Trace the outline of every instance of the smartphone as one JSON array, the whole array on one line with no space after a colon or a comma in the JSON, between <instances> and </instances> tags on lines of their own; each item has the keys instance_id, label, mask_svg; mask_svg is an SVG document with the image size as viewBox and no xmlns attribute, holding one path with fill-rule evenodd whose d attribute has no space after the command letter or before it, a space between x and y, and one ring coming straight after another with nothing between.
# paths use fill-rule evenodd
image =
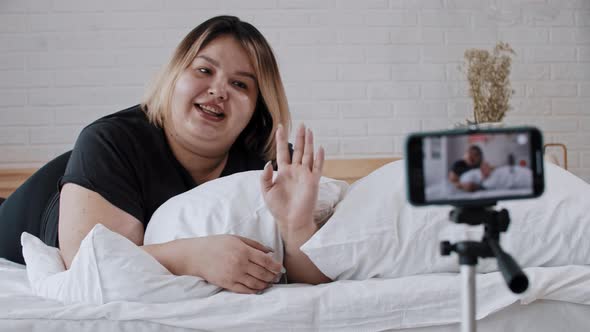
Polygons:
<instances>
[{"instance_id":1,"label":"smartphone","mask_svg":"<svg viewBox=\"0 0 590 332\"><path fill-rule=\"evenodd\" d=\"M530 127L493 128L487 129L472 126L465 129L443 131L414 133L407 136L405 150L407 190L409 203L417 206L431 205L480 206L492 205L501 200L531 198L540 196L544 189L543 141L541 132L536 128Z\"/></svg>"}]
</instances>

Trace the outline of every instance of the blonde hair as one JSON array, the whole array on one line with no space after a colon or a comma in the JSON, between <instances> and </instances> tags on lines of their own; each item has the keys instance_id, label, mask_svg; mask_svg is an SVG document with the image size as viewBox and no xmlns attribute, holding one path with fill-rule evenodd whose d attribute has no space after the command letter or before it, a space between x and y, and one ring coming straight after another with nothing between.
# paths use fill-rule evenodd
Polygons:
<instances>
[{"instance_id":1,"label":"blonde hair","mask_svg":"<svg viewBox=\"0 0 590 332\"><path fill-rule=\"evenodd\" d=\"M170 115L171 101L174 88L177 80L180 75L192 62L200 50L217 37L224 35L233 36L242 46L248 55L253 66L259 89L255 110L249 123L236 140L244 143L245 147L267 160L274 160L276 156L276 150L275 133L279 123L289 132L291 120L286 96L274 54L269 44L260 32L251 24L244 22L233 16L216 16L204 22L192 30L181 42L177 47L171 59L152 83L148 89L141 105L151 122L162 127Z\"/></svg>"}]
</instances>

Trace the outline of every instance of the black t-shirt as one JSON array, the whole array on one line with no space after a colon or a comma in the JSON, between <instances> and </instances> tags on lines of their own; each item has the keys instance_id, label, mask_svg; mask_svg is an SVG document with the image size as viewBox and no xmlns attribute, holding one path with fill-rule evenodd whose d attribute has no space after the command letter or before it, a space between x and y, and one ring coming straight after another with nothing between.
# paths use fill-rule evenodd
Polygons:
<instances>
[{"instance_id":1,"label":"black t-shirt","mask_svg":"<svg viewBox=\"0 0 590 332\"><path fill-rule=\"evenodd\" d=\"M477 168L477 166L471 166L467 164L464 160L457 160L452 166L451 170L459 177L464 173L472 169Z\"/></svg>"},{"instance_id":2,"label":"black t-shirt","mask_svg":"<svg viewBox=\"0 0 590 332\"><path fill-rule=\"evenodd\" d=\"M164 130L149 122L146 115L138 105L104 117L85 127L76 142L64 175L59 184L60 188L67 183L74 183L99 194L113 205L135 217L146 226L155 210L171 197L187 191L198 185L174 156L166 140ZM265 160L239 143L235 143L230 150L227 162L221 176L229 175L238 172L263 169Z\"/></svg>"}]
</instances>

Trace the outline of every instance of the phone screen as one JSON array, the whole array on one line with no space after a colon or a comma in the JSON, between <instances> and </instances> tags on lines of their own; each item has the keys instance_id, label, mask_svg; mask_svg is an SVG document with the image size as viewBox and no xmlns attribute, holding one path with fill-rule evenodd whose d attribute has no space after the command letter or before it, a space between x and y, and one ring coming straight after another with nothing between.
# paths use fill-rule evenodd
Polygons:
<instances>
[{"instance_id":1,"label":"phone screen","mask_svg":"<svg viewBox=\"0 0 590 332\"><path fill-rule=\"evenodd\" d=\"M540 151L538 139L533 135L535 131L527 130L500 132L482 130L463 134L434 134L421 136L420 144L416 145L421 151L413 154L423 157L414 165L407 165L420 173L418 181L409 181L414 198L419 197L418 204L461 203L532 197L538 196L542 190L542 157L539 162Z\"/></svg>"}]
</instances>

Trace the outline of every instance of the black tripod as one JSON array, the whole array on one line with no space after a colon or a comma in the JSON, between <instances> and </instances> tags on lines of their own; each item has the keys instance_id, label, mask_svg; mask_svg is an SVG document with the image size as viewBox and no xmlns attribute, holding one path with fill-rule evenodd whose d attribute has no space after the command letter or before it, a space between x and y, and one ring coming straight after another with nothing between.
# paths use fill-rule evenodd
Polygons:
<instances>
[{"instance_id":1,"label":"black tripod","mask_svg":"<svg viewBox=\"0 0 590 332\"><path fill-rule=\"evenodd\" d=\"M502 250L499 243L500 233L506 231L510 222L508 211L504 209L497 211L490 206L481 206L479 207L455 207L450 214L451 221L461 224L476 225L484 224L484 234L481 242L473 241L463 241L452 244L448 241L441 242L441 254L447 256L453 251L458 254L463 286L462 295L462 332L476 332L475 317L476 306L475 297L475 268L479 258L496 257L499 269L512 293L523 293L528 287L528 279L521 269L511 256Z\"/></svg>"}]
</instances>

